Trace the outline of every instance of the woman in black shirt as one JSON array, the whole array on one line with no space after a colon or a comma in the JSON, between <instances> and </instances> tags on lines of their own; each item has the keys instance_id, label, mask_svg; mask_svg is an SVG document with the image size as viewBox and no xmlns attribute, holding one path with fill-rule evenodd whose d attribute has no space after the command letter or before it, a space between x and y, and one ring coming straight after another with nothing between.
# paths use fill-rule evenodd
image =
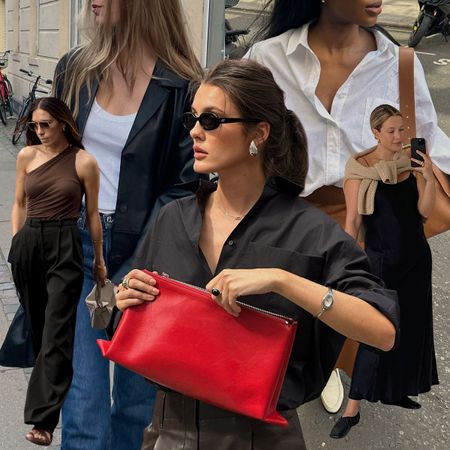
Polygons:
<instances>
[{"instance_id":1,"label":"woman in black shirt","mask_svg":"<svg viewBox=\"0 0 450 450\"><path fill-rule=\"evenodd\" d=\"M196 91L191 113L185 113L183 120L194 141L194 170L199 173L218 172L218 184L202 181L190 186L197 194L174 202L163 208L152 229L143 240L135 265L166 273L172 278L207 288L218 303L231 314L238 315L240 310L235 299L295 318L299 326L277 409L288 419L289 427L284 429L218 409L176 393L159 391L152 423L145 432L143 449L172 449L183 443L183 448L218 449L306 449L295 407L318 396L329 376L343 342L343 335L387 351L394 345L397 318L395 293L382 288L378 279L370 274L367 257L341 228L324 214L299 198L307 171L306 137L296 116L285 108L283 93L268 70L253 61L224 61L208 73ZM117 306L122 309L155 299L159 295L152 277L135 269L128 273L117 291Z\"/></svg>"}]
</instances>

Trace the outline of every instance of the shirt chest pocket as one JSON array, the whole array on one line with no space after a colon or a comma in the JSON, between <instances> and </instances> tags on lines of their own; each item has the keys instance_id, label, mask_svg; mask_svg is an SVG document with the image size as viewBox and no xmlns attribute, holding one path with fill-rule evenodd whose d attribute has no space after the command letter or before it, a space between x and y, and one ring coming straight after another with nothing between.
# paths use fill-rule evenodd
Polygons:
<instances>
[{"instance_id":1,"label":"shirt chest pocket","mask_svg":"<svg viewBox=\"0 0 450 450\"><path fill-rule=\"evenodd\" d=\"M320 283L322 279L324 258L320 256L310 255L290 250L264 245L254 242L250 242L246 251L246 257L243 259L248 263L248 268L277 268L282 269L316 282Z\"/></svg>"},{"instance_id":2,"label":"shirt chest pocket","mask_svg":"<svg viewBox=\"0 0 450 450\"><path fill-rule=\"evenodd\" d=\"M382 97L366 97L366 103L364 113L364 117L362 127L362 135L361 139L364 148L370 148L376 145L377 143L373 135L370 124L370 116L373 110L377 107L381 105L386 104L390 105L398 109L400 105L397 103Z\"/></svg>"}]
</instances>

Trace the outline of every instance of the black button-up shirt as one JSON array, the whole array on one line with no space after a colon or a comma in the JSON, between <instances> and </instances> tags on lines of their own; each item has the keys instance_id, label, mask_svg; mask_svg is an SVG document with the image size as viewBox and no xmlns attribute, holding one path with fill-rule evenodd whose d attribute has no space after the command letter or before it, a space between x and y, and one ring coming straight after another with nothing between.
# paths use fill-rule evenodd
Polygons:
<instances>
[{"instance_id":1,"label":"black button-up shirt","mask_svg":"<svg viewBox=\"0 0 450 450\"><path fill-rule=\"evenodd\" d=\"M369 272L369 262L366 255L335 221L297 196L300 188L280 178L268 179L261 196L252 209L240 222L225 241L217 266L216 273L212 274L199 246L205 201L208 195L216 189L215 183L202 181L190 187L198 189L195 195L174 201L162 209L152 229L144 239L138 251L134 266L168 274L172 279L203 287L217 274L227 268L280 268L321 284L363 299L382 312L397 326L398 322L398 311L396 293L383 288L380 280ZM344 337L295 304L276 294L269 294L248 296L240 298L243 302L277 313L291 317L298 321L298 329L278 405L279 410L291 409L318 396L326 382L344 342Z\"/></svg>"}]
</instances>

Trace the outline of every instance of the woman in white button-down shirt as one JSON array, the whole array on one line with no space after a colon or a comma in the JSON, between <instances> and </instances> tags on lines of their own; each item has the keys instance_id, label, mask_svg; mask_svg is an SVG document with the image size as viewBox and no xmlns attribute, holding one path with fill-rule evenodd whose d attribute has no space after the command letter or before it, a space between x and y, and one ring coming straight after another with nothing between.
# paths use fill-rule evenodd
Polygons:
<instances>
[{"instance_id":1,"label":"woman in white button-down shirt","mask_svg":"<svg viewBox=\"0 0 450 450\"><path fill-rule=\"evenodd\" d=\"M261 34L264 40L255 44L246 55L270 68L276 81L286 94L286 105L298 115L305 127L309 144L309 169L302 195L308 198L343 224L344 217L342 185L345 165L349 157L375 145L375 141L368 124L371 111L380 104L389 104L399 109L398 47L379 31L373 28L381 11L382 0L268 0L272 7L272 13L266 27ZM419 59L415 58L415 88L417 135L426 139L428 151L434 163L445 173L450 173L450 140L438 126L436 113ZM329 412L337 412L342 404L343 391L338 372L334 371L334 391L331 396L322 394L324 405ZM356 346L349 344L350 349L356 353ZM351 373L351 366L346 366L347 372Z\"/></svg>"}]
</instances>

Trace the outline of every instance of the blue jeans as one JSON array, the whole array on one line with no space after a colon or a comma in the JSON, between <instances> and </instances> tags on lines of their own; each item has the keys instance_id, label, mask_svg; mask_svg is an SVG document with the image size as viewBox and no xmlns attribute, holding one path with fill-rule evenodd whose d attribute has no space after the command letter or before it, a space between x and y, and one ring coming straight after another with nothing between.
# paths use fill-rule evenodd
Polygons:
<instances>
[{"instance_id":1,"label":"blue jeans","mask_svg":"<svg viewBox=\"0 0 450 450\"><path fill-rule=\"evenodd\" d=\"M62 441L61 450L137 450L141 448L144 427L150 424L156 388L142 377L115 364L111 404L110 383L110 362L103 358L96 343L96 339L107 339L104 330L91 329L89 313L84 300L94 285L92 274L93 256L92 244L87 227L84 213L82 213L78 223L82 235L84 259L84 283L77 311L73 364L74 373L71 387L63 405L62 414ZM105 261L108 266L111 242L112 217L102 215L104 250Z\"/></svg>"}]
</instances>

